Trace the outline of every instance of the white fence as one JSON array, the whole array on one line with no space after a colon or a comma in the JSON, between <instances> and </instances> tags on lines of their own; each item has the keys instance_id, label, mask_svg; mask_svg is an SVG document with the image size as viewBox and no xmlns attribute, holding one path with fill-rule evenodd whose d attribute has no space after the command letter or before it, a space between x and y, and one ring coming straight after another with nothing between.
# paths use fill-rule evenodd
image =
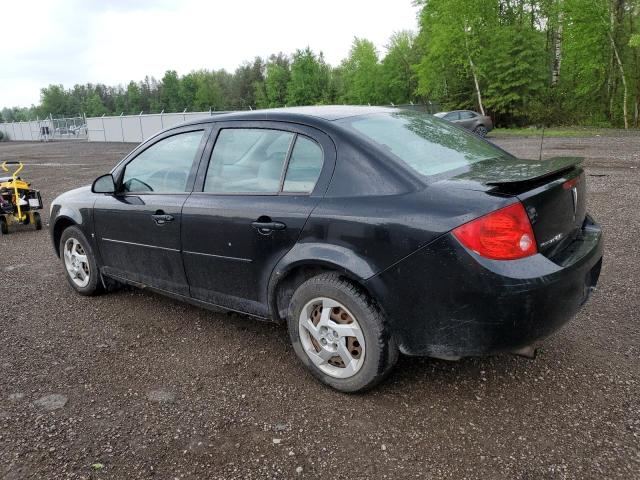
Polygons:
<instances>
[{"instance_id":1,"label":"white fence","mask_svg":"<svg viewBox=\"0 0 640 480\"><path fill-rule=\"evenodd\" d=\"M88 140L98 142L129 142L138 143L147 139L162 130L188 120L203 118L226 112L185 112L181 113L169 113L151 114L108 116L87 118Z\"/></svg>"},{"instance_id":2,"label":"white fence","mask_svg":"<svg viewBox=\"0 0 640 480\"><path fill-rule=\"evenodd\" d=\"M42 132L43 132L42 127L48 127L49 131L53 131L53 125L50 119L44 120L24 121L18 122L4 123L0 123L0 129L4 140L37 141L43 139Z\"/></svg>"},{"instance_id":3,"label":"white fence","mask_svg":"<svg viewBox=\"0 0 640 480\"><path fill-rule=\"evenodd\" d=\"M59 139L87 139L86 125L84 116L60 118L53 118L53 116L49 116L44 119L40 119L25 121L6 123L0 123L0 132L3 140L32 141L45 141Z\"/></svg>"}]
</instances>

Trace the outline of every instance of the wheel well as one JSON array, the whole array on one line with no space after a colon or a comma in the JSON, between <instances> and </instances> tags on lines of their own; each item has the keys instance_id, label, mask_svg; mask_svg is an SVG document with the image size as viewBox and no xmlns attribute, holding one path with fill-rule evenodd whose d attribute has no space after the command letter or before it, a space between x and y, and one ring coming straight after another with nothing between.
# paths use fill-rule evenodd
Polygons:
<instances>
[{"instance_id":1,"label":"wheel well","mask_svg":"<svg viewBox=\"0 0 640 480\"><path fill-rule=\"evenodd\" d=\"M75 225L75 222L68 218L64 217L57 220L54 227L53 234L53 241L55 250L58 257L60 256L59 246L61 237L64 230L69 227Z\"/></svg>"},{"instance_id":2,"label":"wheel well","mask_svg":"<svg viewBox=\"0 0 640 480\"><path fill-rule=\"evenodd\" d=\"M352 283L371 298L370 293L360 281L343 270L324 265L300 265L287 272L285 277L276 284L271 303L274 320L281 322L286 320L286 315L289 307L290 301L296 289L303 283L311 278L323 273L335 273Z\"/></svg>"}]
</instances>

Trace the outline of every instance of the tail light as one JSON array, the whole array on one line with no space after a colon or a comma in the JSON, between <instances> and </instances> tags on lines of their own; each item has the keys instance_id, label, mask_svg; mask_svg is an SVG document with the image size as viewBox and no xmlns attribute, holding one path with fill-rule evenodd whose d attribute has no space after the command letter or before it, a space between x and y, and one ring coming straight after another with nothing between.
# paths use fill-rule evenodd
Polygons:
<instances>
[{"instance_id":1,"label":"tail light","mask_svg":"<svg viewBox=\"0 0 640 480\"><path fill-rule=\"evenodd\" d=\"M535 238L530 221L522 204L518 202L467 223L453 230L453 234L464 246L482 256L487 258L499 260L512 260L527 257L537 253L537 248Z\"/></svg>"}]
</instances>

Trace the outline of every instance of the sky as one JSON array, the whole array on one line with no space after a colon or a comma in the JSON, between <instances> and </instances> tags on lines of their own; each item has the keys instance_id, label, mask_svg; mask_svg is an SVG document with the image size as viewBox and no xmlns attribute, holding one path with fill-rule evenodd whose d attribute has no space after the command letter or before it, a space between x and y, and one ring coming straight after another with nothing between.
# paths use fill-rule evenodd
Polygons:
<instances>
[{"instance_id":1,"label":"sky","mask_svg":"<svg viewBox=\"0 0 640 480\"><path fill-rule=\"evenodd\" d=\"M141 81L146 75L161 78L166 70L173 69L181 75L197 69L225 69L231 72L244 61L282 51L288 54L307 46L317 52L322 51L330 65L337 65L346 57L354 37L364 37L374 42L380 53L384 54L387 41L393 32L407 29L416 30L418 9L411 0L326 0L310 2L303 0L209 0L159 1L141 0L68 0L46 1L12 0L2 3L0 10L0 30L3 40L0 50L0 107L27 106L39 103L40 89L50 84L62 84L67 88L89 82L110 85L126 84L131 80Z\"/></svg>"}]
</instances>

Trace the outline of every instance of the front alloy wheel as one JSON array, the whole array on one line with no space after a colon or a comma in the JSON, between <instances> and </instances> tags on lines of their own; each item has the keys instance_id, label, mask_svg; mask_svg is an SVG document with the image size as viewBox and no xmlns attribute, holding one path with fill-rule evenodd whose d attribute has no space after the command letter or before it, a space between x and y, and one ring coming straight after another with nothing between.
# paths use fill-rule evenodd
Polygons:
<instances>
[{"instance_id":1,"label":"front alloy wheel","mask_svg":"<svg viewBox=\"0 0 640 480\"><path fill-rule=\"evenodd\" d=\"M60 240L59 246L60 256L62 260L68 282L77 292L83 295L92 295L99 292L101 289L100 277L97 264L91 246L83 232L76 226L70 226L63 231Z\"/></svg>"},{"instance_id":2,"label":"front alloy wheel","mask_svg":"<svg viewBox=\"0 0 640 480\"><path fill-rule=\"evenodd\" d=\"M68 238L64 245L63 253L65 266L70 279L80 288L85 288L89 283L91 271L88 259L85 251L77 239L73 238Z\"/></svg>"}]
</instances>

